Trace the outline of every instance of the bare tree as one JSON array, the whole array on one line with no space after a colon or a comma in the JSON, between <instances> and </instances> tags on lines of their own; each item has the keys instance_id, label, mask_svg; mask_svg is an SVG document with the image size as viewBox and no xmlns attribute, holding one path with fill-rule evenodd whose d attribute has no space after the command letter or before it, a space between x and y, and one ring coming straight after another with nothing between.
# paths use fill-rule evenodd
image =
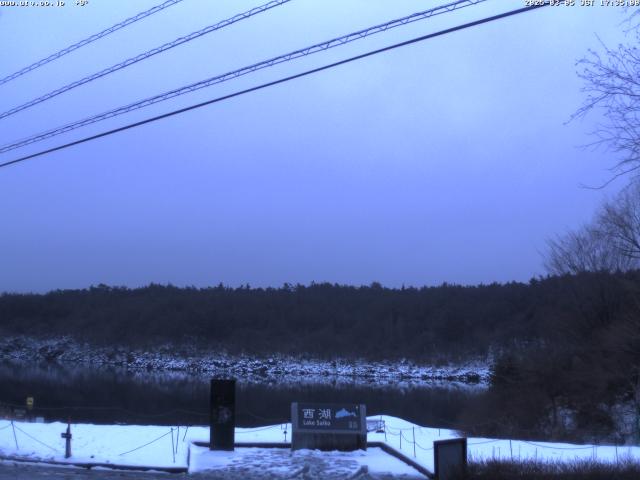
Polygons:
<instances>
[{"instance_id":1,"label":"bare tree","mask_svg":"<svg viewBox=\"0 0 640 480\"><path fill-rule=\"evenodd\" d=\"M583 116L595 109L602 109L605 120L599 124L594 132L596 139L594 144L603 146L622 156L612 169L615 173L614 178L640 170L640 51L636 45L640 45L640 27L637 22L632 24L638 17L633 15L629 20L631 26L628 32L630 40L627 44L621 44L614 48L609 48L601 42L603 53L591 49L585 58L578 62L580 69L577 74L584 82L583 91L588 95L585 101L572 118Z\"/></svg>"},{"instance_id":2,"label":"bare tree","mask_svg":"<svg viewBox=\"0 0 640 480\"><path fill-rule=\"evenodd\" d=\"M548 249L545 259L545 265L549 273L558 275L565 274L576 274L586 272L608 272L625 271L640 267L640 183L632 182L615 197L602 205L591 222L579 229L557 237L548 241Z\"/></svg>"},{"instance_id":3,"label":"bare tree","mask_svg":"<svg viewBox=\"0 0 640 480\"><path fill-rule=\"evenodd\" d=\"M607 235L595 225L587 225L578 230L569 232L562 236L547 241L548 249L545 259L545 266L548 272L555 275L576 274L587 272L610 272L625 271L631 268L634 260L620 254L619 250L611 243Z\"/></svg>"},{"instance_id":4,"label":"bare tree","mask_svg":"<svg viewBox=\"0 0 640 480\"><path fill-rule=\"evenodd\" d=\"M599 211L596 219L597 227L602 234L622 256L632 259L635 264L640 258L640 183L634 182L623 189L613 201L606 202Z\"/></svg>"}]
</instances>

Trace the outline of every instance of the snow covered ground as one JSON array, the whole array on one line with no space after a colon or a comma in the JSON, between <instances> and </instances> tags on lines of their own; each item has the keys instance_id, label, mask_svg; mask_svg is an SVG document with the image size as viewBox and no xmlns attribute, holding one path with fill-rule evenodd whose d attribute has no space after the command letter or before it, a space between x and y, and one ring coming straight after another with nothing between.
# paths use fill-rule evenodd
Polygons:
<instances>
[{"instance_id":1,"label":"snow covered ground","mask_svg":"<svg viewBox=\"0 0 640 480\"><path fill-rule=\"evenodd\" d=\"M378 448L370 448L366 451L348 452L324 452L308 450L299 450L292 452L288 449L276 448L238 448L234 453L210 451L205 447L192 447L190 467L190 472L219 471L231 474L236 474L238 478L247 477L255 472L259 472L266 478L289 478L298 474L307 473L310 478L335 479L346 479L364 470L377 476L381 474L391 474L395 477L403 476L409 478L425 478L413 468Z\"/></svg>"},{"instance_id":2,"label":"snow covered ground","mask_svg":"<svg viewBox=\"0 0 640 480\"><path fill-rule=\"evenodd\" d=\"M99 347L79 343L67 337L43 340L26 337L5 337L0 339L0 360L28 362L41 361L92 365L97 366L117 366L140 371L164 371L185 372L238 378L246 382L277 381L281 383L298 383L302 379L316 383L343 378L364 383L393 383L404 382L409 384L438 381L461 382L475 384L487 384L489 377L489 360L474 360L464 364L434 365L419 365L406 360L394 362L373 362L361 360L351 361L338 360L332 361L275 355L264 358L231 355L221 352L193 350L188 347L159 346L151 351L108 347Z\"/></svg>"},{"instance_id":3,"label":"snow covered ground","mask_svg":"<svg viewBox=\"0 0 640 480\"><path fill-rule=\"evenodd\" d=\"M337 475L348 471L354 473L365 466L373 473L390 473L396 475L416 475L417 471L377 448L371 448L366 452L343 453L339 452L324 453L301 450L294 452L284 449L237 448L235 452L211 452L207 449L193 445L194 441L208 441L208 427L182 427L73 424L71 428L72 436L72 461L80 463L100 463L152 467L189 467L189 472L228 469L241 473L244 468L259 468L276 476L293 474L303 468L318 469ZM630 458L640 462L640 446L581 445L482 438L468 438L469 456L471 460L492 458L554 460L594 459L609 462ZM66 423L36 423L14 422L13 426L8 420L0 420L0 456L64 462L64 439L59 435L66 430ZM369 419L385 421L386 433L369 433L368 440L384 442L433 472L433 441L458 437L454 431L418 426L398 418L387 416L376 416ZM289 424L236 429L236 442L282 442L290 440L291 431Z\"/></svg>"}]
</instances>

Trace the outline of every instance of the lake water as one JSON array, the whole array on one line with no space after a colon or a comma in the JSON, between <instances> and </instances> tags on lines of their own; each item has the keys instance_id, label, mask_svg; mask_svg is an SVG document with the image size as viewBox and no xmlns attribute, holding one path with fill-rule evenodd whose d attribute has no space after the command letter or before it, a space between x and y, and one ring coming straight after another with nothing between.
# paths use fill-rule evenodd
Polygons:
<instances>
[{"instance_id":1,"label":"lake water","mask_svg":"<svg viewBox=\"0 0 640 480\"><path fill-rule=\"evenodd\" d=\"M204 424L208 423L209 378L186 373L134 371L121 368L102 367L98 368L70 365L3 362L0 366L0 405L5 404L0 416L7 415L12 408L24 408L27 396L35 397L35 405L31 415L42 416L47 420L100 423L124 423L173 425ZM237 424L241 427L251 427L289 421L291 401L365 403L368 415L386 414L403 418L421 425L448 427L455 425L458 416L470 402L484 391L483 387L443 382L408 386L404 384L378 386L374 384L365 385L342 378L323 377L321 381L289 382L248 383L238 378L236 397Z\"/></svg>"}]
</instances>

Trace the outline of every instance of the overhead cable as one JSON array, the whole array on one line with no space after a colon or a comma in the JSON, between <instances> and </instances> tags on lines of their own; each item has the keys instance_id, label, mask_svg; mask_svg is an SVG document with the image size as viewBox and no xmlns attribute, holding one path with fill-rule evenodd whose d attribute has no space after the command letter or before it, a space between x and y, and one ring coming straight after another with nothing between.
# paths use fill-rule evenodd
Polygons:
<instances>
[{"instance_id":1,"label":"overhead cable","mask_svg":"<svg viewBox=\"0 0 640 480\"><path fill-rule=\"evenodd\" d=\"M0 119L6 118L19 112L53 98L61 94L110 74L142 61L180 45L188 42L207 34L221 29L230 25L281 5L287 3L292 0L273 0L265 4L234 16L174 40L125 60L116 64L59 88L4 112L0 113Z\"/></svg>"},{"instance_id":2,"label":"overhead cable","mask_svg":"<svg viewBox=\"0 0 640 480\"><path fill-rule=\"evenodd\" d=\"M0 164L0 168L5 167L50 153L61 150L143 125L229 99L280 84L362 59L398 48L476 26L541 8L549 5L549 2L521 8L460 25L368 52L329 64L239 91L203 102L133 123L117 128L31 154Z\"/></svg>"},{"instance_id":3,"label":"overhead cable","mask_svg":"<svg viewBox=\"0 0 640 480\"><path fill-rule=\"evenodd\" d=\"M114 25L104 30L69 46L40 60L9 75L0 79L0 85L8 82L57 59L110 34L125 27L183 1L184 0L168 0L163 3L155 6L136 15Z\"/></svg>"},{"instance_id":4,"label":"overhead cable","mask_svg":"<svg viewBox=\"0 0 640 480\"><path fill-rule=\"evenodd\" d=\"M323 42L263 61L160 94L62 126L1 146L0 153L2 153L53 137L97 122L123 114L207 87L234 79L254 72L259 70L346 44L394 28L437 15L480 3L487 0L457 0L457 1L416 13Z\"/></svg>"}]
</instances>

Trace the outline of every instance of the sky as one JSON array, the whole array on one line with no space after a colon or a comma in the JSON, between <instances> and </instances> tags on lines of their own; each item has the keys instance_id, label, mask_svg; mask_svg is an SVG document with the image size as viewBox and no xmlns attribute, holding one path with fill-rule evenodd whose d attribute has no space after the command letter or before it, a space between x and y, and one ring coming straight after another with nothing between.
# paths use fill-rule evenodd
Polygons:
<instances>
[{"instance_id":1,"label":"sky","mask_svg":"<svg viewBox=\"0 0 640 480\"><path fill-rule=\"evenodd\" d=\"M42 292L104 284L134 287L154 283L202 287L217 284L263 286L317 282L365 285L375 281L389 287L524 281L545 274L542 258L547 239L588 222L599 204L624 185L624 178L599 191L583 187L608 181L617 158L605 150L586 147L602 113L567 122L585 98L575 63L591 50L628 41L623 21L629 13L619 7L603 7L598 0L594 6L548 7L418 43L0 169L0 292ZM0 145L150 96L360 29L446 3L414 0L293 0L0 120ZM185 0L0 87L1 112L144 51L259 5L260 0ZM1 162L388 45L523 6L522 0L489 0L483 3L398 28L334 49L280 65L0 155ZM0 7L0 77L4 76L157 4L160 0L90 0L82 7L72 0L61 6Z\"/></svg>"}]
</instances>

